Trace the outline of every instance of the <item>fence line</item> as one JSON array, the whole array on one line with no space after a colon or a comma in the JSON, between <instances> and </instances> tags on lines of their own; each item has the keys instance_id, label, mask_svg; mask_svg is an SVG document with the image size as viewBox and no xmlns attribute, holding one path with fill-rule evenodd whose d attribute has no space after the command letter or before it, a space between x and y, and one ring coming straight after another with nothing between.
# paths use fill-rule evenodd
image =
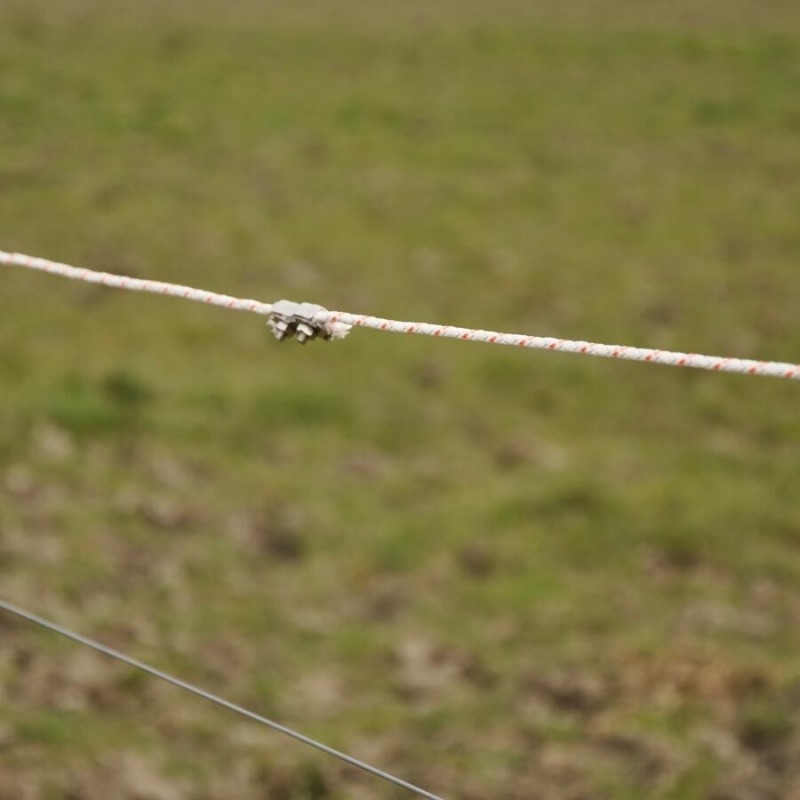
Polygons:
<instances>
[{"instance_id":1,"label":"fence line","mask_svg":"<svg viewBox=\"0 0 800 800\"><path fill-rule=\"evenodd\" d=\"M715 371L800 380L800 365L787 363L705 355L619 345L612 345L433 324L422 322L402 321L338 311L329 311L321 307L302 305L313 310L313 316L300 317L325 338L340 338L353 326L398 333L412 334L571 353L615 359L645 362ZM297 308L302 306L284 301L274 304L245 299L174 284L122 276L75 267L43 259L0 251L0 264L38 270L68 278L127 290L169 295L236 310L252 312L273 318L277 306L287 305ZM300 341L312 338L304 335Z\"/></svg>"},{"instance_id":2,"label":"fence line","mask_svg":"<svg viewBox=\"0 0 800 800\"><path fill-rule=\"evenodd\" d=\"M343 337L353 327L530 348L717 371L800 380L800 365L777 362L721 357L499 332L419 322L401 321L337 311L329 311L319 306L281 301L266 303L159 281L134 278L80 268L26 255L0 251L0 264L42 271L75 280L126 290L162 294L266 316L273 331L279 339L295 336L301 343L319 336L327 339ZM324 744L55 623L0 599L0 609L169 683L185 691L270 728L390 783L431 800L443 800L438 796Z\"/></svg>"},{"instance_id":3,"label":"fence line","mask_svg":"<svg viewBox=\"0 0 800 800\"><path fill-rule=\"evenodd\" d=\"M442 798L416 786L285 726L242 707L91 639L6 601L0 598L0 609L8 613L59 635L118 661L239 715L243 716L302 743L394 785L412 792L429 800L442 800Z\"/></svg>"}]
</instances>

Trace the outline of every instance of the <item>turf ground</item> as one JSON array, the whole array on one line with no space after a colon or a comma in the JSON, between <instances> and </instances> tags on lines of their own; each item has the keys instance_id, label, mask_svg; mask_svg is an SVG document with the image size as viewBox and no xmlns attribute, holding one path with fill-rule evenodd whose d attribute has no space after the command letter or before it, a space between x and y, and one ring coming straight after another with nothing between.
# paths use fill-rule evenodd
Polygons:
<instances>
[{"instance_id":1,"label":"turf ground","mask_svg":"<svg viewBox=\"0 0 800 800\"><path fill-rule=\"evenodd\" d=\"M356 331L341 344L277 345L259 319L172 300L112 292L6 268L0 274L0 584L2 595L384 767L449 798L782 800L800 796L800 538L797 384ZM0 6L0 247L80 265L270 300L288 297L357 312L571 338L800 362L800 8L795 2L576 2L386 2L274 3L169 0L134 4L8 0ZM372 780L29 628L0 617L0 799L23 800L330 799L403 797Z\"/></svg>"}]
</instances>

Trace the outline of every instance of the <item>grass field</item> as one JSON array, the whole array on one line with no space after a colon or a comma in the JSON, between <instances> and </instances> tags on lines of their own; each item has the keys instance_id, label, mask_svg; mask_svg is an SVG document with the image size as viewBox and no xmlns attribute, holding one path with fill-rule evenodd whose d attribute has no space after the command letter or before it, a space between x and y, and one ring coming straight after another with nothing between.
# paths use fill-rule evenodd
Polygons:
<instances>
[{"instance_id":1,"label":"grass field","mask_svg":"<svg viewBox=\"0 0 800 800\"><path fill-rule=\"evenodd\" d=\"M762 800L800 798L800 419L797 384L356 331L342 343L277 344L258 318L161 298L118 293L10 269L0 271L0 589L4 596L454 799ZM0 4L0 248L136 276L157 278L269 301L283 297L384 316L735 356L800 362L800 11L796 3L580 1L564 9L524 2L375 2L271 4L171 1L127 5L35 1ZM9 619L0 618L0 796L1 800L362 799L405 796L335 763Z\"/></svg>"}]
</instances>

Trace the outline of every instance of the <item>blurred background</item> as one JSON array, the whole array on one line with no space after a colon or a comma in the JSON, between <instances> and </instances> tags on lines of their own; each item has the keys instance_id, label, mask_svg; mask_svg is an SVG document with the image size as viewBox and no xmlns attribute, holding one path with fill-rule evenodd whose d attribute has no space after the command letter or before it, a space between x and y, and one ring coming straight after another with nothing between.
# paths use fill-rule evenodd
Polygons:
<instances>
[{"instance_id":1,"label":"blurred background","mask_svg":"<svg viewBox=\"0 0 800 800\"><path fill-rule=\"evenodd\" d=\"M781 800L800 796L800 547L798 385L791 383L358 331L341 343L277 344L259 318L170 299L116 292L9 268L0 273L0 563L1 595L452 798ZM786 0L579 0L570 4L516 0L145 1L5 0L0 7L0 249L270 301L284 297L383 316L742 357L800 362L800 4ZM19 800L169 800L383 798L405 795L273 734L8 618L0 618L0 798Z\"/></svg>"}]
</instances>

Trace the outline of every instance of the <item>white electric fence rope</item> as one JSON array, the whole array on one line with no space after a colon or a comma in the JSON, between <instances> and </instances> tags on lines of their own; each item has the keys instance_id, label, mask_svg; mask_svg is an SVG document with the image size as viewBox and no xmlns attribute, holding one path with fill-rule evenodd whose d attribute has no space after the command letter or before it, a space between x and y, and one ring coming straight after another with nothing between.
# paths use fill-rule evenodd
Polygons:
<instances>
[{"instance_id":1,"label":"white electric fence rope","mask_svg":"<svg viewBox=\"0 0 800 800\"><path fill-rule=\"evenodd\" d=\"M195 686L82 635L6 601L0 599L0 609L20 618L64 637L177 687L185 691L267 727L394 785L407 790L429 800L444 800L438 796L311 738Z\"/></svg>"},{"instance_id":2,"label":"white electric fence rope","mask_svg":"<svg viewBox=\"0 0 800 800\"><path fill-rule=\"evenodd\" d=\"M179 285L150 280L127 277L75 267L60 263L16 253L7 253L0 250L0 264L22 267L42 271L72 279L126 290L168 295L236 310L247 311L268 316L272 310L272 305L253 300L241 299Z\"/></svg>"},{"instance_id":3,"label":"white electric fence rope","mask_svg":"<svg viewBox=\"0 0 800 800\"><path fill-rule=\"evenodd\" d=\"M400 321L343 312L320 310L312 319L313 323L338 338L349 325L390 332L412 334L596 356L615 359L646 362L715 371L800 380L800 364L720 357L618 345L614 345L490 331L418 322ZM273 312L274 305L253 300L241 299L183 286L98 272L19 254L0 252L0 264L23 267L47 272L69 278L124 289L170 295L218 306L270 316Z\"/></svg>"}]
</instances>

